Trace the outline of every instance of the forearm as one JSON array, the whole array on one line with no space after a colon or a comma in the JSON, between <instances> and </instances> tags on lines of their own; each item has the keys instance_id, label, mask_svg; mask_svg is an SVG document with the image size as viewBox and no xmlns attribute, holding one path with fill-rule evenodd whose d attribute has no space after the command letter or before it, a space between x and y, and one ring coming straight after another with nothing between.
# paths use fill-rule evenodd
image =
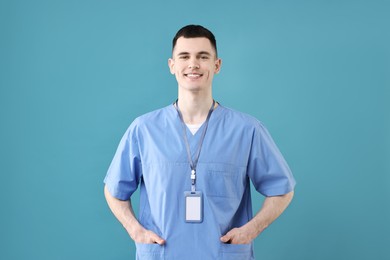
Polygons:
<instances>
[{"instance_id":1,"label":"forearm","mask_svg":"<svg viewBox=\"0 0 390 260\"><path fill-rule=\"evenodd\" d=\"M278 218L287 207L290 203L293 197L294 193L293 191L284 195L278 196L266 197L263 203L262 207L256 215L246 224L250 229L254 231L254 238L256 237L263 231L273 222Z\"/></svg>"},{"instance_id":2,"label":"forearm","mask_svg":"<svg viewBox=\"0 0 390 260\"><path fill-rule=\"evenodd\" d=\"M116 198L111 195L108 190L106 186L105 185L104 190L105 197L109 206L109 207L114 215L123 226L132 238L134 239L135 234L137 230L141 229L142 227L136 218L130 200L123 201Z\"/></svg>"},{"instance_id":3,"label":"forearm","mask_svg":"<svg viewBox=\"0 0 390 260\"><path fill-rule=\"evenodd\" d=\"M108 204L111 210L120 223L121 223L126 230L129 235L135 242L140 243L156 243L162 245L166 241L153 232L144 228L138 221L134 213L130 200L123 201L116 198L111 195L108 190L106 186L104 188L104 193Z\"/></svg>"},{"instance_id":4,"label":"forearm","mask_svg":"<svg viewBox=\"0 0 390 260\"><path fill-rule=\"evenodd\" d=\"M278 196L268 197L265 199L262 207L259 211L249 222L244 225L240 227L234 228L228 232L228 233L221 237L221 241L225 243L240 244L248 244L253 240L265 229L275 220L276 220L287 207L291 201L293 196L293 192L284 195Z\"/></svg>"}]
</instances>

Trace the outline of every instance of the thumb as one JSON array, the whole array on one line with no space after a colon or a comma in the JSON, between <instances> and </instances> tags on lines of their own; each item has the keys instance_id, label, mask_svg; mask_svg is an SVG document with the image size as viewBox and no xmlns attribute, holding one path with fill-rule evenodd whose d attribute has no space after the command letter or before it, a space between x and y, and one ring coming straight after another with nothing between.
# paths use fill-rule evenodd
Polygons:
<instances>
[{"instance_id":1,"label":"thumb","mask_svg":"<svg viewBox=\"0 0 390 260\"><path fill-rule=\"evenodd\" d=\"M155 242L156 243L160 245L161 245L165 244L165 240L158 236L159 235L154 234L153 239Z\"/></svg>"},{"instance_id":2,"label":"thumb","mask_svg":"<svg viewBox=\"0 0 390 260\"><path fill-rule=\"evenodd\" d=\"M230 241L231 237L230 233L228 231L228 233L220 238L221 242L226 243Z\"/></svg>"}]
</instances>

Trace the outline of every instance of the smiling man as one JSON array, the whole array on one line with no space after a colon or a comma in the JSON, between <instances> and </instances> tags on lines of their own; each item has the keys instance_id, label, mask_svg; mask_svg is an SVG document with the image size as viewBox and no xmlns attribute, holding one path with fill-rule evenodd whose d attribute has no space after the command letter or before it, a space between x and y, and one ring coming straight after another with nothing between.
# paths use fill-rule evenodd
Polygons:
<instances>
[{"instance_id":1,"label":"smiling man","mask_svg":"<svg viewBox=\"0 0 390 260\"><path fill-rule=\"evenodd\" d=\"M179 30L173 40L172 58L168 60L170 72L175 76L178 83L178 99L171 105L138 117L130 126L121 140L105 179L105 195L110 208L137 245L137 259L253 259L253 240L284 211L292 199L295 181L288 166L268 132L261 122L250 116L225 107L212 98L212 83L214 75L220 72L222 62L218 57L215 37L210 31L200 25L188 25ZM261 208L254 217L252 211L250 181L258 192L266 197ZM134 214L131 204L131 196L138 187L140 188L140 207L138 219Z\"/></svg>"},{"instance_id":2,"label":"smiling man","mask_svg":"<svg viewBox=\"0 0 390 260\"><path fill-rule=\"evenodd\" d=\"M169 61L170 72L175 75L179 86L179 97L181 92L189 91L193 96L196 92L197 99L204 101L209 102L212 98L211 93L212 82L214 74L218 73L221 66L221 60L217 58L216 49L213 48L208 38L189 38L181 37L176 40L176 43L173 52L173 57ZM197 95L202 95L209 100L205 100L200 96Z\"/></svg>"}]
</instances>

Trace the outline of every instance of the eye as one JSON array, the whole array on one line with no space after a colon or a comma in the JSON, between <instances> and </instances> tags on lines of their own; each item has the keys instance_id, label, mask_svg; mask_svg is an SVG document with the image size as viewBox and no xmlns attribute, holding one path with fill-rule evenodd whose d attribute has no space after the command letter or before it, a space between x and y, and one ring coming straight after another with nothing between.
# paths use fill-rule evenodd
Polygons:
<instances>
[{"instance_id":1,"label":"eye","mask_svg":"<svg viewBox=\"0 0 390 260\"><path fill-rule=\"evenodd\" d=\"M202 55L200 58L203 60L207 60L210 58L206 55Z\"/></svg>"},{"instance_id":2,"label":"eye","mask_svg":"<svg viewBox=\"0 0 390 260\"><path fill-rule=\"evenodd\" d=\"M189 56L187 55L183 55L178 57L180 58L178 59L185 60L189 58Z\"/></svg>"}]
</instances>

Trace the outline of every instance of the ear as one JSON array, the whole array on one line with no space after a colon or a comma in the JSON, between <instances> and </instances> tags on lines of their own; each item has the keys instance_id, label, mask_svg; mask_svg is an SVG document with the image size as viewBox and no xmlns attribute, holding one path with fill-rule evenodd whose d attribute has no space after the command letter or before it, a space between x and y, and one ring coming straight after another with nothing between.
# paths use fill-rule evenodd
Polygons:
<instances>
[{"instance_id":1,"label":"ear","mask_svg":"<svg viewBox=\"0 0 390 260\"><path fill-rule=\"evenodd\" d=\"M173 76L175 74L174 69L174 60L171 58L168 59L168 64L170 71L170 72Z\"/></svg>"},{"instance_id":2,"label":"ear","mask_svg":"<svg viewBox=\"0 0 390 260\"><path fill-rule=\"evenodd\" d=\"M215 68L214 73L217 74L219 73L222 65L222 60L219 58L215 60Z\"/></svg>"}]
</instances>

